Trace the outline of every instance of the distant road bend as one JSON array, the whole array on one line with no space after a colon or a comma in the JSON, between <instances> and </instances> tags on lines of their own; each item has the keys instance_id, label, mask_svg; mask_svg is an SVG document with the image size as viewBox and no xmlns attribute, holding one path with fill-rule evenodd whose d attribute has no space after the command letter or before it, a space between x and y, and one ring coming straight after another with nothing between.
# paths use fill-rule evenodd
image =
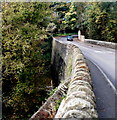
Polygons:
<instances>
[{"instance_id":1,"label":"distant road bend","mask_svg":"<svg viewBox=\"0 0 117 120\"><path fill-rule=\"evenodd\" d=\"M91 44L82 42L72 41L67 41L67 38L65 37L63 37L59 39L60 42L69 44L73 44L79 47L82 52L84 55L86 59L86 61L89 67L91 74L93 82L93 87L95 95L96 95L97 109L99 116L99 118L117 118L117 107L115 103L115 98L117 98L117 92L116 85L117 79L115 76L115 71L117 71L117 69L115 66L115 50L110 48L107 48Z\"/></svg>"}]
</instances>

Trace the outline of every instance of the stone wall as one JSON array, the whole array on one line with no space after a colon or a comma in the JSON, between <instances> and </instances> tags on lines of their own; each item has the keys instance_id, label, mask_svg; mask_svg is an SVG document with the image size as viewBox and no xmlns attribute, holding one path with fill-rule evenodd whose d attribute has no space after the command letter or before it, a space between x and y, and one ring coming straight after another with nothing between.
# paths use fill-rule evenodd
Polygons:
<instances>
[{"instance_id":1,"label":"stone wall","mask_svg":"<svg viewBox=\"0 0 117 120\"><path fill-rule=\"evenodd\" d=\"M33 116L29 119L32 120L39 120L44 119L45 120L49 118L54 118L56 114L57 110L56 108L59 104L58 105L58 101L62 101L61 100L66 94L67 89L68 91L68 85L70 81L70 79L69 79L65 82L60 84L55 91L52 96L49 97L45 103L41 106L37 112L33 114Z\"/></svg>"},{"instance_id":2,"label":"stone wall","mask_svg":"<svg viewBox=\"0 0 117 120\"><path fill-rule=\"evenodd\" d=\"M92 83L90 75L89 70L85 62L85 60L81 52L76 46L72 45L70 45L70 47L72 51L72 59L73 59L72 63L72 67L71 80L69 84L68 90L66 96L62 101L56 115L55 114L55 118L89 118L97 118L98 116L96 110L95 100L95 96L92 89Z\"/></svg>"},{"instance_id":3,"label":"stone wall","mask_svg":"<svg viewBox=\"0 0 117 120\"><path fill-rule=\"evenodd\" d=\"M52 63L51 61L52 67L52 73L53 79L54 81L52 82L56 83L57 82L56 86L57 84L57 86L62 82L70 78L71 76L72 69L73 55L73 45L69 45L61 43L59 41L54 39L53 42L52 57Z\"/></svg>"},{"instance_id":4,"label":"stone wall","mask_svg":"<svg viewBox=\"0 0 117 120\"><path fill-rule=\"evenodd\" d=\"M96 40L89 39L85 39L84 42L86 42L97 45L107 47L108 48L117 49L117 43L107 42Z\"/></svg>"},{"instance_id":5,"label":"stone wall","mask_svg":"<svg viewBox=\"0 0 117 120\"><path fill-rule=\"evenodd\" d=\"M92 81L90 75L89 70L86 64L85 59L82 54L78 47L74 46L76 45L60 43L58 40L54 39L53 41L52 58L52 68L53 72L52 72L54 80L55 84L56 82L57 89L54 94L50 97L48 99L44 104L31 118L32 120L34 119L38 119L42 117L46 119L49 118L97 118L98 116L96 110L95 100L95 96L92 89ZM59 100L60 106L56 109L54 108L59 105L58 102Z\"/></svg>"}]
</instances>

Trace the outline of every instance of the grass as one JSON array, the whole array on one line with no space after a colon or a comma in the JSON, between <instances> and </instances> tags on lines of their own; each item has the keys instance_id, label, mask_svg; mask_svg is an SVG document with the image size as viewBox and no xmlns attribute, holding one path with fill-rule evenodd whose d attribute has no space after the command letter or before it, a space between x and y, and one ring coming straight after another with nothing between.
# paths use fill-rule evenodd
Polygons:
<instances>
[{"instance_id":1,"label":"grass","mask_svg":"<svg viewBox=\"0 0 117 120\"><path fill-rule=\"evenodd\" d=\"M55 90L56 92L58 88L57 87L53 89L48 93L48 95L49 97L53 95L55 92Z\"/></svg>"},{"instance_id":2,"label":"grass","mask_svg":"<svg viewBox=\"0 0 117 120\"><path fill-rule=\"evenodd\" d=\"M60 36L64 36L78 34L76 33L60 33L52 35L55 37Z\"/></svg>"},{"instance_id":3,"label":"grass","mask_svg":"<svg viewBox=\"0 0 117 120\"><path fill-rule=\"evenodd\" d=\"M59 100L56 100L56 106L55 107L56 111L57 111L62 101L66 96L62 96Z\"/></svg>"}]
</instances>

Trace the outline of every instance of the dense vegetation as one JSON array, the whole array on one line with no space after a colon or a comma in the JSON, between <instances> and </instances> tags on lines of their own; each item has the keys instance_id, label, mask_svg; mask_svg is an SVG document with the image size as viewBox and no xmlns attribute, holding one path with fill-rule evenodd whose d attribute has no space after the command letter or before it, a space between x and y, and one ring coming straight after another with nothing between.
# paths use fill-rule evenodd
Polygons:
<instances>
[{"instance_id":1,"label":"dense vegetation","mask_svg":"<svg viewBox=\"0 0 117 120\"><path fill-rule=\"evenodd\" d=\"M77 33L79 29L80 31L81 29L82 34L86 36L86 38L90 38L100 40L107 41L116 42L117 37L116 36L116 27L117 23L116 19L117 9L117 2L94 2L92 3L75 2L71 3L53 3L53 8L56 13L56 17L54 21L54 22L58 29L54 32L62 32L66 33L73 32Z\"/></svg>"},{"instance_id":2,"label":"dense vegetation","mask_svg":"<svg viewBox=\"0 0 117 120\"><path fill-rule=\"evenodd\" d=\"M17 119L15 118L24 119L30 117L40 106L44 100L46 95L47 85L50 85L50 81L51 79L50 74L50 70L51 48L51 39L48 34L46 30L49 20L48 16L50 16L50 14L49 5L45 3L4 3L3 6L3 27L2 25L3 45L3 117L6 119Z\"/></svg>"},{"instance_id":3,"label":"dense vegetation","mask_svg":"<svg viewBox=\"0 0 117 120\"><path fill-rule=\"evenodd\" d=\"M2 43L3 61L2 70L3 76L2 74L3 80L3 118L8 120L17 119L27 119L42 105L42 101L44 101L48 90L47 86L50 86L51 77L50 73L51 73L50 67L51 53L51 43L52 39L50 36L53 34L62 34L77 33L79 29L87 38L91 38L106 41L116 42L116 18L117 8L116 10L117 2L91 3L59 3L54 2L48 3L41 3L37 2L23 3L18 2L14 3L10 3L2 3L2 15L3 13L2 21L3 25L2 26L2 33L3 39Z\"/></svg>"}]
</instances>

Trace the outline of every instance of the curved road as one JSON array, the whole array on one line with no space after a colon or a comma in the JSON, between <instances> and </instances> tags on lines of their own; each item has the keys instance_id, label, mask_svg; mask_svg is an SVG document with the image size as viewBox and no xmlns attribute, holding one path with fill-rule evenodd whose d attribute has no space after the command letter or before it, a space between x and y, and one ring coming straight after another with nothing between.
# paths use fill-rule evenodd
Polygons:
<instances>
[{"instance_id":1,"label":"curved road","mask_svg":"<svg viewBox=\"0 0 117 120\"><path fill-rule=\"evenodd\" d=\"M73 44L79 47L82 52L84 55L86 59L86 61L89 67L91 74L93 82L93 89L96 97L96 101L98 114L100 119L107 118L116 119L117 117L117 106L116 102L117 94L116 85L117 79L115 76L115 71L117 71L117 69L115 66L115 50L110 48L107 48L91 44L82 42L71 41L67 41L67 38L65 37L63 37L59 39L60 42L69 44Z\"/></svg>"}]
</instances>

